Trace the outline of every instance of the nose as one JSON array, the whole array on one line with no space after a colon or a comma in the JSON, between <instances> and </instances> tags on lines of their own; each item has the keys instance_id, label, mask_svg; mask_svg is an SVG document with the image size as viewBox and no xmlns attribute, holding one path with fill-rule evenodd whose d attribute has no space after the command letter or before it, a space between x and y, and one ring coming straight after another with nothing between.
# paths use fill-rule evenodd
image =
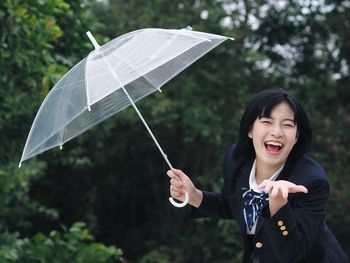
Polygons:
<instances>
[{"instance_id":1,"label":"nose","mask_svg":"<svg viewBox=\"0 0 350 263\"><path fill-rule=\"evenodd\" d=\"M276 125L278 124L274 125L271 128L271 135L275 137L281 137L283 134L282 130L280 126L281 125Z\"/></svg>"}]
</instances>

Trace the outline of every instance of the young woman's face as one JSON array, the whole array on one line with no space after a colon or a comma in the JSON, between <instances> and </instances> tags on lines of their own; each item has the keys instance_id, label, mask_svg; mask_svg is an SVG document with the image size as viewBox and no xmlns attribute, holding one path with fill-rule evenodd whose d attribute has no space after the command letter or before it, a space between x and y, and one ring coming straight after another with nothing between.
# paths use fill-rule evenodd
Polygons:
<instances>
[{"instance_id":1,"label":"young woman's face","mask_svg":"<svg viewBox=\"0 0 350 263\"><path fill-rule=\"evenodd\" d=\"M257 165L260 163L268 166L272 168L279 169L286 160L297 140L297 127L294 121L294 113L290 107L286 102L282 102L273 108L269 117L257 118L253 124L252 128L248 134L248 136L252 139L254 148L255 149Z\"/></svg>"}]
</instances>

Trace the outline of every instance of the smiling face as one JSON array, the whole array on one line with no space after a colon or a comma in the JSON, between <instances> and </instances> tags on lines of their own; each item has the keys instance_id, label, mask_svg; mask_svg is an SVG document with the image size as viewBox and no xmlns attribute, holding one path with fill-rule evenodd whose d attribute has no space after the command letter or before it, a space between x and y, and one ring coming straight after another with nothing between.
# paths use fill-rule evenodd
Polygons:
<instances>
[{"instance_id":1,"label":"smiling face","mask_svg":"<svg viewBox=\"0 0 350 263\"><path fill-rule=\"evenodd\" d=\"M270 116L260 117L255 120L251 129L248 134L248 135L252 140L256 156L256 160L257 168L262 167L271 171L276 171L284 164L297 141L297 126L294 120L294 113L290 106L286 102L282 102L276 105L272 110Z\"/></svg>"}]
</instances>

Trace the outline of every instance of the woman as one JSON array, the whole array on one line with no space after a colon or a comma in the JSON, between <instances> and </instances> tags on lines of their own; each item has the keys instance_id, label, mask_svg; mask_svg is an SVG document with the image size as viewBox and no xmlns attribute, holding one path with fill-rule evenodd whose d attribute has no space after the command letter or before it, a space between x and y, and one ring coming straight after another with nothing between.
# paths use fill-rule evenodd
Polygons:
<instances>
[{"instance_id":1,"label":"woman","mask_svg":"<svg viewBox=\"0 0 350 263\"><path fill-rule=\"evenodd\" d=\"M317 262L348 262L344 253L325 223L325 214L326 204L329 197L329 183L325 172L319 164L305 154L310 148L312 133L308 119L299 101L287 92L280 90L266 90L256 95L248 105L241 119L239 139L237 144L229 146L225 154L223 166L224 182L221 194L203 191L196 188L188 177L180 170L169 170L171 196L183 202L185 191L189 193L189 202L194 208L192 212L192 217L212 217L237 220L244 242L244 251L243 262L273 263L282 262L303 262L308 263Z\"/></svg>"}]
</instances>

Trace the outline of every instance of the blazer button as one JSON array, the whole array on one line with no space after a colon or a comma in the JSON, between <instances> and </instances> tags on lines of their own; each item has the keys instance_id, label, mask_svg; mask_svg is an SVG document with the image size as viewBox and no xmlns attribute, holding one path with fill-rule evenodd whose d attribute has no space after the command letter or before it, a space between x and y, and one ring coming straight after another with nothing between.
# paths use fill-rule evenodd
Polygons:
<instances>
[{"instance_id":1,"label":"blazer button","mask_svg":"<svg viewBox=\"0 0 350 263\"><path fill-rule=\"evenodd\" d=\"M286 230L286 227L285 226L281 226L280 229L282 231Z\"/></svg>"},{"instance_id":2,"label":"blazer button","mask_svg":"<svg viewBox=\"0 0 350 263\"><path fill-rule=\"evenodd\" d=\"M281 220L279 220L277 223L278 226L281 226L285 223Z\"/></svg>"},{"instance_id":3,"label":"blazer button","mask_svg":"<svg viewBox=\"0 0 350 263\"><path fill-rule=\"evenodd\" d=\"M283 231L282 234L283 236L287 236L288 235L288 231Z\"/></svg>"},{"instance_id":4,"label":"blazer button","mask_svg":"<svg viewBox=\"0 0 350 263\"><path fill-rule=\"evenodd\" d=\"M255 244L256 248L262 248L263 247L263 243L262 242L258 242Z\"/></svg>"}]
</instances>

